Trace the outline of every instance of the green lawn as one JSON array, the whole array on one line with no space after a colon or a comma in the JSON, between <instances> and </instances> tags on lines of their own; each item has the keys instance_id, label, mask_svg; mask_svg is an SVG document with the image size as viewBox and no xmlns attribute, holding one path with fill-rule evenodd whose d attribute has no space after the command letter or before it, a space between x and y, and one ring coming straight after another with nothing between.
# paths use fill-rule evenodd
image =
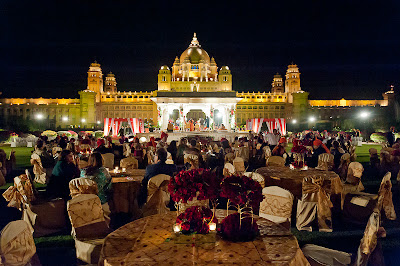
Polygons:
<instances>
[{"instance_id":1,"label":"green lawn","mask_svg":"<svg viewBox=\"0 0 400 266\"><path fill-rule=\"evenodd\" d=\"M30 159L31 153L34 149L35 148L19 147L11 148L10 145L3 145L5 146L0 146L0 149L3 149L7 154L8 157L10 153L13 149L15 152L17 167L18 169L22 169L30 166Z\"/></svg>"}]
</instances>

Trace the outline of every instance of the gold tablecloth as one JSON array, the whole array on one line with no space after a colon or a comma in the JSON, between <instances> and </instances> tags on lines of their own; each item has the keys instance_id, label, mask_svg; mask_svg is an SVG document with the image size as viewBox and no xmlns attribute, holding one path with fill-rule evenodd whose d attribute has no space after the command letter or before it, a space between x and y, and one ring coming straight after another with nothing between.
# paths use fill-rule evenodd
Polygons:
<instances>
[{"instance_id":1,"label":"gold tablecloth","mask_svg":"<svg viewBox=\"0 0 400 266\"><path fill-rule=\"evenodd\" d=\"M262 175L265 179L265 186L278 186L285 189L289 190L296 198L301 198L302 194L302 182L304 177L313 176L320 176L324 178L323 188L331 194L342 194L343 189L340 177L336 173L332 171L324 171L311 168L307 170L303 170L297 169L292 170L287 167L270 166L257 169L256 172Z\"/></svg>"},{"instance_id":2,"label":"gold tablecloth","mask_svg":"<svg viewBox=\"0 0 400 266\"><path fill-rule=\"evenodd\" d=\"M123 173L114 173L110 171L112 177L113 197L111 207L111 211L114 213L130 213L134 219L139 218L141 214L138 206L137 199L137 195L140 189L142 181L144 177L145 171L144 169L136 169Z\"/></svg>"},{"instance_id":3,"label":"gold tablecloth","mask_svg":"<svg viewBox=\"0 0 400 266\"><path fill-rule=\"evenodd\" d=\"M171 240L173 236L172 227L176 218L176 212L171 212L167 214L148 216L125 225L107 236L104 242L101 254L101 261L106 265L210 265L214 264L265 265L309 265L302 252L295 237L285 228L261 217L256 217L260 232L260 236L253 241L247 242L232 242L221 239L218 234L213 242L192 242L188 244L181 244ZM220 222L227 212L223 210L217 210L216 216Z\"/></svg>"}]
</instances>

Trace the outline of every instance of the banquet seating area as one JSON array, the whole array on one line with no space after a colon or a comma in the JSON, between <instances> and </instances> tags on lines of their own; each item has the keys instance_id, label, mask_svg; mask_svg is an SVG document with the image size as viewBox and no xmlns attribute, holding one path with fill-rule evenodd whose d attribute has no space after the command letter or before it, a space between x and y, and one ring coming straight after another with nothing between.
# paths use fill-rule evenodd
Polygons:
<instances>
[{"instance_id":1,"label":"banquet seating area","mask_svg":"<svg viewBox=\"0 0 400 266\"><path fill-rule=\"evenodd\" d=\"M369 262L384 263L381 243L391 232L384 227L395 225L396 215L393 193L399 166L392 149L383 147L379 164L375 163L376 151L370 150L370 164L357 162L356 147L343 135L323 135L316 131L286 137L277 135L278 143L267 143L271 136L250 134L233 142L227 140L215 141L211 138L198 137L169 142L167 133L163 133L162 138L146 141L122 136L116 139L108 137L96 139L91 136L83 136L75 142L62 136L51 142L45 138L39 139L31 158L32 167L11 179L13 184L2 192L8 211L14 210L17 214L2 231L0 251L6 262L18 260L26 264L31 260L38 264L42 256L37 256L34 240L69 235L74 243L74 259L76 264L127 265L172 263L180 260L179 265L194 264L233 264L237 263L307 265L365 265ZM307 237L326 239L350 228L361 233L360 239L349 241L360 243L342 250L336 250L340 243L333 243L334 249L319 245L322 241L307 242ZM29 242L29 252L24 252L18 247ZM202 215L200 220L195 220L196 215ZM287 147L288 141L293 147Z\"/></svg>"}]
</instances>

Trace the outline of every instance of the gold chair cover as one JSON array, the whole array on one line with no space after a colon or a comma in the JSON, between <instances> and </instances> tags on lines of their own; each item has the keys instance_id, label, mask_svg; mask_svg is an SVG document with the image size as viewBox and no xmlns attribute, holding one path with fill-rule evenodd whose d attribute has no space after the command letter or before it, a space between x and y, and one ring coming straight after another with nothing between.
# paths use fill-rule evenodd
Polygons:
<instances>
[{"instance_id":1,"label":"gold chair cover","mask_svg":"<svg viewBox=\"0 0 400 266\"><path fill-rule=\"evenodd\" d=\"M263 217L276 223L283 223L291 220L291 216L294 197L293 194L286 190L276 186L269 187L265 187L262 192L264 196L263 200L260 204L259 216Z\"/></svg>"},{"instance_id":2,"label":"gold chair cover","mask_svg":"<svg viewBox=\"0 0 400 266\"><path fill-rule=\"evenodd\" d=\"M303 193L302 200L299 200L298 205L296 227L297 225L298 230L310 230L310 223L315 217L315 212L318 219L319 231L330 232L332 231L331 208L334 206L330 200L330 195L323 187L324 177L310 177L305 177L303 180L303 186L302 184Z\"/></svg>"},{"instance_id":3,"label":"gold chair cover","mask_svg":"<svg viewBox=\"0 0 400 266\"><path fill-rule=\"evenodd\" d=\"M272 156L272 154L271 150L269 146L264 146L263 151L263 152L265 159L267 159Z\"/></svg>"},{"instance_id":4,"label":"gold chair cover","mask_svg":"<svg viewBox=\"0 0 400 266\"><path fill-rule=\"evenodd\" d=\"M272 156L268 158L267 161L266 165L269 166L273 165L280 166L284 167L285 165L285 159L283 157L277 156Z\"/></svg>"},{"instance_id":5,"label":"gold chair cover","mask_svg":"<svg viewBox=\"0 0 400 266\"><path fill-rule=\"evenodd\" d=\"M101 203L97 195L89 194L81 194L76 196L72 199L68 201L67 206L67 210L73 229L96 223L100 222L105 221Z\"/></svg>"},{"instance_id":6,"label":"gold chair cover","mask_svg":"<svg viewBox=\"0 0 400 266\"><path fill-rule=\"evenodd\" d=\"M32 184L26 174L24 174L14 178L14 186L11 186L3 193L3 197L9 202L8 207L14 207L20 209L18 210L22 210L24 206L22 205L27 204L28 204L36 198L34 196Z\"/></svg>"},{"instance_id":7,"label":"gold chair cover","mask_svg":"<svg viewBox=\"0 0 400 266\"><path fill-rule=\"evenodd\" d=\"M35 177L34 181L41 184L46 184L47 179L46 172L42 165L41 159L38 154L34 153L31 155L31 159L30 162L33 166L33 172L35 176Z\"/></svg>"},{"instance_id":8,"label":"gold chair cover","mask_svg":"<svg viewBox=\"0 0 400 266\"><path fill-rule=\"evenodd\" d=\"M96 182L87 178L74 178L76 179L72 179L69 183L70 194L72 198L73 198L78 195L83 194L91 194L98 195L98 188Z\"/></svg>"},{"instance_id":9,"label":"gold chair cover","mask_svg":"<svg viewBox=\"0 0 400 266\"><path fill-rule=\"evenodd\" d=\"M350 157L351 157L349 153L346 153L342 155L340 160L340 164L338 168L338 174L342 180L345 180L347 176L348 168L349 165L351 161L350 162Z\"/></svg>"},{"instance_id":10,"label":"gold chair cover","mask_svg":"<svg viewBox=\"0 0 400 266\"><path fill-rule=\"evenodd\" d=\"M318 166L315 168L319 170L329 171L333 169L334 165L334 155L326 153L325 153L318 155Z\"/></svg>"},{"instance_id":11,"label":"gold chair cover","mask_svg":"<svg viewBox=\"0 0 400 266\"><path fill-rule=\"evenodd\" d=\"M235 172L235 167L230 163L225 163L223 170L223 176L225 177L229 176L234 175L236 171Z\"/></svg>"},{"instance_id":12,"label":"gold chair cover","mask_svg":"<svg viewBox=\"0 0 400 266\"><path fill-rule=\"evenodd\" d=\"M395 220L396 218L396 213L394 208L391 189L392 189L391 177L391 173L389 171L383 178L381 182L380 188L378 194L378 208L380 211L383 207L386 217L391 220Z\"/></svg>"},{"instance_id":13,"label":"gold chair cover","mask_svg":"<svg viewBox=\"0 0 400 266\"><path fill-rule=\"evenodd\" d=\"M157 214L163 214L169 212L169 209L165 206L169 203L170 197L168 190L168 185L171 177L167 175L161 174L156 176L155 176L150 179L148 185L148 194L147 201L143 208L143 216L147 216Z\"/></svg>"},{"instance_id":14,"label":"gold chair cover","mask_svg":"<svg viewBox=\"0 0 400 266\"><path fill-rule=\"evenodd\" d=\"M104 166L105 168L114 169L114 154L110 153L105 153L107 154L102 154L102 157L104 162Z\"/></svg>"},{"instance_id":15,"label":"gold chair cover","mask_svg":"<svg viewBox=\"0 0 400 266\"><path fill-rule=\"evenodd\" d=\"M361 163L357 162L351 162L348 167L348 170L346 179L346 183L343 184L343 192L344 194L357 192L359 191L363 191L364 189L361 179L364 169Z\"/></svg>"},{"instance_id":16,"label":"gold chair cover","mask_svg":"<svg viewBox=\"0 0 400 266\"><path fill-rule=\"evenodd\" d=\"M225 158L225 163L229 163L233 164L234 158L235 160L235 156L234 153L228 153L226 154L224 160Z\"/></svg>"},{"instance_id":17,"label":"gold chair cover","mask_svg":"<svg viewBox=\"0 0 400 266\"><path fill-rule=\"evenodd\" d=\"M365 229L363 238L361 240L357 253L356 265L366 265L368 264L368 260L370 255L374 250L376 248L378 235L378 230L380 226L380 212L377 210L372 213L368 221L367 225Z\"/></svg>"},{"instance_id":18,"label":"gold chair cover","mask_svg":"<svg viewBox=\"0 0 400 266\"><path fill-rule=\"evenodd\" d=\"M243 147L238 147L236 157L244 158L242 159L247 162L248 162L249 158L249 148L247 147L241 146Z\"/></svg>"},{"instance_id":19,"label":"gold chair cover","mask_svg":"<svg viewBox=\"0 0 400 266\"><path fill-rule=\"evenodd\" d=\"M31 258L36 254L36 249L31 229L27 223L22 220L16 220L18 221L13 221L6 225L1 232L0 239L0 265L20 266L27 265L31 260Z\"/></svg>"},{"instance_id":20,"label":"gold chair cover","mask_svg":"<svg viewBox=\"0 0 400 266\"><path fill-rule=\"evenodd\" d=\"M189 163L191 166L190 170L191 169L198 169L199 167L199 157L197 155L193 154L185 154L184 157L184 164Z\"/></svg>"},{"instance_id":21,"label":"gold chair cover","mask_svg":"<svg viewBox=\"0 0 400 266\"><path fill-rule=\"evenodd\" d=\"M120 161L120 166L121 168L132 169L138 169L138 160L136 158L132 157L127 157L129 158L125 158Z\"/></svg>"},{"instance_id":22,"label":"gold chair cover","mask_svg":"<svg viewBox=\"0 0 400 266\"><path fill-rule=\"evenodd\" d=\"M239 157L236 157L233 161L233 165L235 168L236 173L238 174L242 174L244 173L246 169L245 167L243 158Z\"/></svg>"}]
</instances>

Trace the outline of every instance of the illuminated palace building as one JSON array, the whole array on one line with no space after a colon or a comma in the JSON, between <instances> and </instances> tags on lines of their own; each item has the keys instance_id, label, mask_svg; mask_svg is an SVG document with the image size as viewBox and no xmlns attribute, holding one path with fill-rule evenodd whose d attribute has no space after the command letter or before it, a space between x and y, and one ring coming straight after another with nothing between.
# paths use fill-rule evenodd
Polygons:
<instances>
[{"instance_id":1,"label":"illuminated palace building","mask_svg":"<svg viewBox=\"0 0 400 266\"><path fill-rule=\"evenodd\" d=\"M79 92L79 98L75 99L23 98L0 98L0 115L5 123L14 117L21 117L25 119L45 120L49 128L69 128L73 127L90 128L100 127L105 118L140 118L149 123L165 129L170 120L182 125L184 120L202 118L209 121L209 125L216 124L223 124L228 129L245 124L246 120L252 118L286 118L288 122L292 121L305 122L311 115L315 117L317 122L326 122L337 123L339 117L345 117L350 109L361 108L387 109L395 99L393 90L383 93L383 100L308 100L308 92L302 90L300 84L300 74L298 66L292 63L288 66L284 80L279 74L274 75L270 91L256 92L238 92L232 90L232 74L228 66L223 66L218 69L216 60L204 51L195 34L189 46L180 56L175 58L172 67L162 66L158 74L158 89L150 92L134 91L118 91L115 75L111 73L107 74L104 79L100 64L95 62L90 65L87 77L88 81L87 88Z\"/></svg>"}]
</instances>

